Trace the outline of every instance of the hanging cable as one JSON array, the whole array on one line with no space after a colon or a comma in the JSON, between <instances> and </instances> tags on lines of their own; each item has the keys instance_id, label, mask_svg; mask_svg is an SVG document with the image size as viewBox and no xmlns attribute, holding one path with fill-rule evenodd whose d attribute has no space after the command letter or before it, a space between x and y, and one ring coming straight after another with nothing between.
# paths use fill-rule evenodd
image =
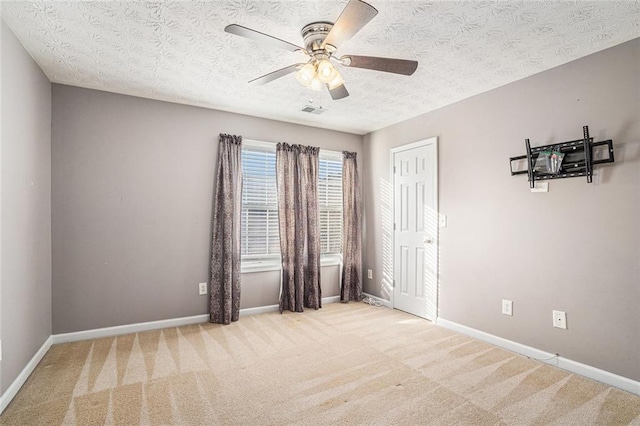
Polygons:
<instances>
[{"instance_id":1,"label":"hanging cable","mask_svg":"<svg viewBox=\"0 0 640 426\"><path fill-rule=\"evenodd\" d=\"M378 300L368 296L363 296L362 298L362 302L366 303L372 306L379 307L380 307L382 306L382 302Z\"/></svg>"}]
</instances>

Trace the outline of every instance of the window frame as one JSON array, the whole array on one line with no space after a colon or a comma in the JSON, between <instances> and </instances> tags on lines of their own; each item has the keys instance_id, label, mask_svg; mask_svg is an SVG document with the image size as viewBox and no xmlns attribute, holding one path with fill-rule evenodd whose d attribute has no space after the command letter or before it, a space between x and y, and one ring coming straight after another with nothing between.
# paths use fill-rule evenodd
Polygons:
<instances>
[{"instance_id":1,"label":"window frame","mask_svg":"<svg viewBox=\"0 0 640 426\"><path fill-rule=\"evenodd\" d=\"M281 271L281 254L275 255L241 255L241 274L261 272L276 271ZM267 142L247 139L243 139L242 146L242 150L246 147L275 153L277 144L272 142ZM330 254L321 254L321 267L342 265L342 253L332 253ZM343 153L339 151L320 149L319 156L323 159L327 159L335 161L339 160L342 162Z\"/></svg>"}]
</instances>

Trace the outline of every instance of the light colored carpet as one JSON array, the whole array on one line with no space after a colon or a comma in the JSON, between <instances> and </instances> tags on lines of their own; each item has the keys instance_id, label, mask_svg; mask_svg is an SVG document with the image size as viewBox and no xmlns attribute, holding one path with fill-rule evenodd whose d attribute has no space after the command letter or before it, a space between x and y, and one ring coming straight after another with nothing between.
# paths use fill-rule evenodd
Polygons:
<instances>
[{"instance_id":1,"label":"light colored carpet","mask_svg":"<svg viewBox=\"0 0 640 426\"><path fill-rule=\"evenodd\" d=\"M123 424L226 424L232 425L299 424L330 425L340 424L535 425L640 424L640 397L494 347L401 312L357 303L328 305L316 312L253 315L228 326L201 324L53 346L1 417L0 423L8 425L76 424L82 425Z\"/></svg>"}]
</instances>

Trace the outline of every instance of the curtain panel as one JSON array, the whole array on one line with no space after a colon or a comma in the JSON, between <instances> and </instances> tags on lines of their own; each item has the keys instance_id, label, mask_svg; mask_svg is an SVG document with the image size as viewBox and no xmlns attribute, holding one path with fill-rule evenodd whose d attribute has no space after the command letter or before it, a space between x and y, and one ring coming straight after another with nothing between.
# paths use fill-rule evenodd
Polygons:
<instances>
[{"instance_id":1,"label":"curtain panel","mask_svg":"<svg viewBox=\"0 0 640 426\"><path fill-rule=\"evenodd\" d=\"M343 172L342 176L343 194L343 265L341 289L341 302L348 302L352 300L359 300L362 292L361 229L362 224L360 190L360 186L355 152L349 152L343 151Z\"/></svg>"},{"instance_id":2,"label":"curtain panel","mask_svg":"<svg viewBox=\"0 0 640 426\"><path fill-rule=\"evenodd\" d=\"M279 226L282 263L282 286L279 306L281 314L284 310L303 312L305 307L316 309L321 308L320 263L320 233L318 209L318 186L319 148L306 146L278 143L276 151L276 166Z\"/></svg>"},{"instance_id":3,"label":"curtain panel","mask_svg":"<svg viewBox=\"0 0 640 426\"><path fill-rule=\"evenodd\" d=\"M242 137L224 134L220 134L219 143L216 187L213 200L212 247L210 270L210 323L228 324L239 319L240 303L241 237L242 183L241 149Z\"/></svg>"}]
</instances>

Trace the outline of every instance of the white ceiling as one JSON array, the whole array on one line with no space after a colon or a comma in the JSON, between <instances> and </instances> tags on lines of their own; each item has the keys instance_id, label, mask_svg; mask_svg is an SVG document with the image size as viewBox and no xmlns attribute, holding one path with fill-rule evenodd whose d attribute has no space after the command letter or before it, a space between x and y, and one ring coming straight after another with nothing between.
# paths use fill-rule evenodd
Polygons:
<instances>
[{"instance_id":1,"label":"white ceiling","mask_svg":"<svg viewBox=\"0 0 640 426\"><path fill-rule=\"evenodd\" d=\"M405 58L419 61L418 71L410 77L359 69L340 68L351 96L333 102L327 93L313 92L301 86L292 74L263 86L247 84L253 78L301 61L302 54L265 49L256 42L225 33L223 29L227 24L237 23L299 45L303 45L299 31L305 24L320 20L336 21L347 0L329 0L285 1L225 0L198 2L159 2L36 1L2 2L3 18L52 82L206 107L361 134L393 124L640 36L640 3L636 1L509 1L489 2L369 0L380 12L367 26L342 47L338 53ZM300 112L311 98L315 107L322 105L327 111L320 115Z\"/></svg>"}]
</instances>

